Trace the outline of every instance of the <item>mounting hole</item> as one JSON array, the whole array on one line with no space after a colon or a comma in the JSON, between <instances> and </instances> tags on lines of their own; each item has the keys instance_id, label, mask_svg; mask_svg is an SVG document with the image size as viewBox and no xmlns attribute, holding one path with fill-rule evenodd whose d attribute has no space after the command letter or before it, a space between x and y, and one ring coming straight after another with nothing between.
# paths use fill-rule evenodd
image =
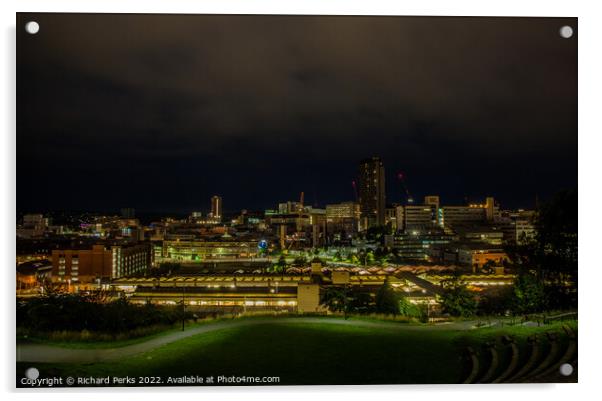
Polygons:
<instances>
[{"instance_id":1,"label":"mounting hole","mask_svg":"<svg viewBox=\"0 0 602 401\"><path fill-rule=\"evenodd\" d=\"M563 364L562 364L559 369L561 375L566 376L570 376L573 372L574 369L572 365L567 363Z\"/></svg>"},{"instance_id":2,"label":"mounting hole","mask_svg":"<svg viewBox=\"0 0 602 401\"><path fill-rule=\"evenodd\" d=\"M39 373L40 373L38 369L34 367L29 367L25 372L26 379L27 378L33 380L37 379L39 377Z\"/></svg>"},{"instance_id":3,"label":"mounting hole","mask_svg":"<svg viewBox=\"0 0 602 401\"><path fill-rule=\"evenodd\" d=\"M567 39L573 36L573 29L571 26L565 25L567 26L562 26L560 29L560 36L566 39Z\"/></svg>"},{"instance_id":4,"label":"mounting hole","mask_svg":"<svg viewBox=\"0 0 602 401\"><path fill-rule=\"evenodd\" d=\"M39 32L40 27L38 23L34 21L30 21L25 24L25 29L27 33L31 34L35 34Z\"/></svg>"}]
</instances>

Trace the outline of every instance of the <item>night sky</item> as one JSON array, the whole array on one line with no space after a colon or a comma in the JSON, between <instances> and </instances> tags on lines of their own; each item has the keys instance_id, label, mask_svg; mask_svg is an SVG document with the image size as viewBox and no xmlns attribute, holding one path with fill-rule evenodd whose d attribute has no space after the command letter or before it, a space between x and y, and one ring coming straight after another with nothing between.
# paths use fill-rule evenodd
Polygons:
<instances>
[{"instance_id":1,"label":"night sky","mask_svg":"<svg viewBox=\"0 0 602 401\"><path fill-rule=\"evenodd\" d=\"M403 190L394 177L403 171L409 191L417 200L428 194L440 194L443 204L458 204L492 195L505 207L533 207L536 195L542 200L561 189L577 187L577 35L565 40L559 34L560 27L569 23L577 31L577 19L539 18L452 18L384 17L19 14L17 21L17 207L18 211L75 210L110 211L125 207L154 212L208 210L212 194L223 195L225 211L273 208L280 202L297 199L304 190L306 204L318 205L354 199L351 181L356 177L359 160L378 154L386 164L387 202L401 202ZM27 35L22 26L31 19L40 23L40 33Z\"/></svg>"}]
</instances>

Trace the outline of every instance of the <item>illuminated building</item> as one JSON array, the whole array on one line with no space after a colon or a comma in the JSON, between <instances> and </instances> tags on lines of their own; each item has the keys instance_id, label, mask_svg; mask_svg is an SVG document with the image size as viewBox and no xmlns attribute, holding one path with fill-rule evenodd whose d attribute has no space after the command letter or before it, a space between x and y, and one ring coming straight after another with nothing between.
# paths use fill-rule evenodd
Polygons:
<instances>
[{"instance_id":1,"label":"illuminated building","mask_svg":"<svg viewBox=\"0 0 602 401\"><path fill-rule=\"evenodd\" d=\"M19 264L16 269L17 289L18 290L36 287L50 280L51 277L52 265L49 260L45 259L35 260Z\"/></svg>"},{"instance_id":2,"label":"illuminated building","mask_svg":"<svg viewBox=\"0 0 602 401\"><path fill-rule=\"evenodd\" d=\"M536 234L536 229L532 219L527 217L528 218L519 218L515 220L514 225L514 239L517 244L523 244L527 243L535 238Z\"/></svg>"},{"instance_id":3,"label":"illuminated building","mask_svg":"<svg viewBox=\"0 0 602 401\"><path fill-rule=\"evenodd\" d=\"M385 211L385 224L390 224L394 231L403 230L404 226L404 207L400 205L392 205L387 207Z\"/></svg>"},{"instance_id":4,"label":"illuminated building","mask_svg":"<svg viewBox=\"0 0 602 401\"><path fill-rule=\"evenodd\" d=\"M447 234L441 229L437 227L432 227L430 231L426 232L420 231L409 233L397 233L394 237L392 246L399 258L412 261L430 261L437 256L438 250L443 246L450 243L457 238L453 235Z\"/></svg>"},{"instance_id":5,"label":"illuminated building","mask_svg":"<svg viewBox=\"0 0 602 401\"><path fill-rule=\"evenodd\" d=\"M534 239L536 235L535 221L536 215L535 211L529 210L521 210L515 211L507 211L503 213L502 219L505 225L504 231L505 233L505 239L508 243L517 244L524 244Z\"/></svg>"},{"instance_id":6,"label":"illuminated building","mask_svg":"<svg viewBox=\"0 0 602 401\"><path fill-rule=\"evenodd\" d=\"M475 224L459 224L455 225L453 230L459 237L460 241L469 242L483 242L492 245L502 245L504 237L504 231L499 226L488 224L479 223Z\"/></svg>"},{"instance_id":7,"label":"illuminated building","mask_svg":"<svg viewBox=\"0 0 602 401\"><path fill-rule=\"evenodd\" d=\"M23 217L23 224L17 228L16 233L17 237L26 238L39 237L44 235L49 225L49 219L44 217L42 214L25 214Z\"/></svg>"},{"instance_id":8,"label":"illuminated building","mask_svg":"<svg viewBox=\"0 0 602 401\"><path fill-rule=\"evenodd\" d=\"M385 224L385 171L383 163L379 157L372 157L372 158L361 161L359 165L359 199L361 218L365 224L362 224L362 228L364 227L368 228L373 226Z\"/></svg>"},{"instance_id":9,"label":"illuminated building","mask_svg":"<svg viewBox=\"0 0 602 401\"><path fill-rule=\"evenodd\" d=\"M432 229L436 224L436 212L432 205L406 205L404 208L404 230L408 233L427 231Z\"/></svg>"},{"instance_id":10,"label":"illuminated building","mask_svg":"<svg viewBox=\"0 0 602 401\"><path fill-rule=\"evenodd\" d=\"M485 264L490 262L499 267L509 260L507 255L501 246L490 245L485 243L459 243L461 244L450 245L445 251L445 258L447 262L456 263L462 266L470 267L474 273L483 268Z\"/></svg>"},{"instance_id":11,"label":"illuminated building","mask_svg":"<svg viewBox=\"0 0 602 401\"><path fill-rule=\"evenodd\" d=\"M353 202L344 202L342 203L326 205L326 216L327 232L331 237L337 234L344 236L351 236L358 231L359 227L360 208L358 203Z\"/></svg>"},{"instance_id":12,"label":"illuminated building","mask_svg":"<svg viewBox=\"0 0 602 401\"><path fill-rule=\"evenodd\" d=\"M268 310L297 311L297 288L283 287L278 289L267 287L248 287L243 289L229 286L228 287L216 285L207 287L187 287L183 292L181 288L167 287L139 287L135 293L130 297L131 303L145 303L149 300L160 305L176 305L181 304L183 299L188 309L196 309L214 312L244 312Z\"/></svg>"},{"instance_id":13,"label":"illuminated building","mask_svg":"<svg viewBox=\"0 0 602 401\"><path fill-rule=\"evenodd\" d=\"M211 259L229 259L252 258L257 257L258 250L257 245L257 241L239 241L226 239L218 241L206 241L191 239L178 240L167 240L163 241L162 250L162 258L166 260L191 261L201 261Z\"/></svg>"},{"instance_id":14,"label":"illuminated building","mask_svg":"<svg viewBox=\"0 0 602 401\"><path fill-rule=\"evenodd\" d=\"M425 196L424 200L424 204L427 205L433 206L435 210L438 210L440 207L440 200L439 196L433 195L428 195L430 196Z\"/></svg>"},{"instance_id":15,"label":"illuminated building","mask_svg":"<svg viewBox=\"0 0 602 401\"><path fill-rule=\"evenodd\" d=\"M195 223L198 221L202 220L202 212L197 211L193 211L190 215L188 219L191 223Z\"/></svg>"},{"instance_id":16,"label":"illuminated building","mask_svg":"<svg viewBox=\"0 0 602 401\"><path fill-rule=\"evenodd\" d=\"M274 227L280 238L280 247L283 249L290 249L294 244L296 248L307 246L321 246L325 244L326 236L327 217L325 209L312 208L311 206L306 206L302 207L297 206L297 212L289 212L279 213L266 209L265 216L267 224ZM293 207L302 203L287 202L280 204L279 210L285 211L290 209L289 206Z\"/></svg>"},{"instance_id":17,"label":"illuminated building","mask_svg":"<svg viewBox=\"0 0 602 401\"><path fill-rule=\"evenodd\" d=\"M494 198L492 197L486 197L486 204L472 204L464 206L444 206L439 210L438 219L439 224L443 227L452 228L457 224L463 224L481 222L491 222L500 218L499 207L495 205Z\"/></svg>"},{"instance_id":18,"label":"illuminated building","mask_svg":"<svg viewBox=\"0 0 602 401\"><path fill-rule=\"evenodd\" d=\"M327 223L326 210L320 209L312 208L309 213L309 225L311 229L312 247L319 247L325 245L326 237L326 229Z\"/></svg>"},{"instance_id":19,"label":"illuminated building","mask_svg":"<svg viewBox=\"0 0 602 401\"><path fill-rule=\"evenodd\" d=\"M221 221L222 217L222 198L219 196L213 196L211 199L211 217L216 220Z\"/></svg>"},{"instance_id":20,"label":"illuminated building","mask_svg":"<svg viewBox=\"0 0 602 401\"><path fill-rule=\"evenodd\" d=\"M192 275L165 277L135 277L113 280L110 287L125 294L132 303L145 303L150 302L162 305L177 305L183 302L189 310L196 310L214 312L274 311L311 312L323 312L327 311L320 305L320 295L324 286L345 284L362 290L374 298L387 277L394 287L401 289L401 285L408 286L408 280L395 275L379 274L358 275L347 272L333 272L332 276L323 275L319 264L315 264L309 272L302 274L236 274ZM425 280L420 280L412 275L408 275L409 279L422 283L426 287L417 288L416 285L410 284L415 290L404 294L409 300L423 300L434 301L434 292L439 288ZM321 284L315 283L314 279L318 274L321 278Z\"/></svg>"},{"instance_id":21,"label":"illuminated building","mask_svg":"<svg viewBox=\"0 0 602 401\"><path fill-rule=\"evenodd\" d=\"M440 218L440 225L444 227L452 228L457 225L482 222L486 221L485 209L480 207L460 206L445 206L441 209Z\"/></svg>"},{"instance_id":22,"label":"illuminated building","mask_svg":"<svg viewBox=\"0 0 602 401\"><path fill-rule=\"evenodd\" d=\"M286 201L288 202L280 203L278 205L278 213L283 214L297 213L301 210L303 209L303 205L301 205L301 203L293 201Z\"/></svg>"},{"instance_id":23,"label":"illuminated building","mask_svg":"<svg viewBox=\"0 0 602 401\"><path fill-rule=\"evenodd\" d=\"M51 258L52 262L52 281L60 283L68 282L73 284L82 283L93 283L100 279L113 279L141 272L151 267L152 263L151 245L147 244L138 244L129 246L112 246L108 249L103 245L93 245L91 249L79 249L53 250Z\"/></svg>"}]
</instances>

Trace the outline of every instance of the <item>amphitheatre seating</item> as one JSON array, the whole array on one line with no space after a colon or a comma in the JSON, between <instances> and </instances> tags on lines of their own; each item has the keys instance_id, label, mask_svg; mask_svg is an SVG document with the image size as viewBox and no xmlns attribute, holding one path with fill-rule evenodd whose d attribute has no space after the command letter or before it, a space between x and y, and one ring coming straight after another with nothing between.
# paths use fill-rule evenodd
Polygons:
<instances>
[{"instance_id":1,"label":"amphitheatre seating","mask_svg":"<svg viewBox=\"0 0 602 401\"><path fill-rule=\"evenodd\" d=\"M540 360L541 350L542 348L539 343L539 338L535 335L528 338L527 341L528 347L530 350L530 354L528 359L521 368L516 371L512 376L507 379L507 382L515 382L526 375L534 369L536 363Z\"/></svg>"},{"instance_id":2,"label":"amphitheatre seating","mask_svg":"<svg viewBox=\"0 0 602 401\"><path fill-rule=\"evenodd\" d=\"M467 378L464 380L463 384L475 383L474 382L479 372L480 364L479 365L479 360L475 351L472 347L468 347L467 349L468 357L470 360L471 371Z\"/></svg>"},{"instance_id":3,"label":"amphitheatre seating","mask_svg":"<svg viewBox=\"0 0 602 401\"><path fill-rule=\"evenodd\" d=\"M560 352L561 345L558 339L558 336L553 333L546 333L546 336L550 345L548 353L544 359L538 363L534 370L529 373L524 379L532 380L542 372L546 369L553 365L556 360L558 359L558 355Z\"/></svg>"},{"instance_id":4,"label":"amphitheatre seating","mask_svg":"<svg viewBox=\"0 0 602 401\"><path fill-rule=\"evenodd\" d=\"M540 374L535 377L535 379L543 381L548 381L545 379L557 373L560 366L565 363L569 363L576 359L577 349L577 344L576 337L575 333L566 326L563 326L569 340L568 344L562 356L558 361L542 371Z\"/></svg>"},{"instance_id":5,"label":"amphitheatre seating","mask_svg":"<svg viewBox=\"0 0 602 401\"><path fill-rule=\"evenodd\" d=\"M489 366L485 373L479 381L479 383L489 383L495 372L498 366L499 360L498 353L495 342L489 342L485 345L488 349L490 355Z\"/></svg>"},{"instance_id":6,"label":"amphitheatre seating","mask_svg":"<svg viewBox=\"0 0 602 401\"><path fill-rule=\"evenodd\" d=\"M463 383L505 383L556 382L562 380L558 368L565 363L570 363L575 369L577 365L577 341L576 334L569 326L563 326L564 336L560 336L556 333L548 332L544 337L535 335L528 338L526 342L519 345L513 338L505 336L486 343L481 350L481 358L479 358L479 352L471 347L467 348L469 357L465 359L470 365L469 373Z\"/></svg>"},{"instance_id":7,"label":"amphitheatre seating","mask_svg":"<svg viewBox=\"0 0 602 401\"><path fill-rule=\"evenodd\" d=\"M516 369L518 365L519 361L520 354L519 353L519 349L514 339L510 337L506 336L502 340L503 343L510 346L511 350L511 357L510 362L506 368L497 378L492 381L494 383L504 383Z\"/></svg>"}]
</instances>

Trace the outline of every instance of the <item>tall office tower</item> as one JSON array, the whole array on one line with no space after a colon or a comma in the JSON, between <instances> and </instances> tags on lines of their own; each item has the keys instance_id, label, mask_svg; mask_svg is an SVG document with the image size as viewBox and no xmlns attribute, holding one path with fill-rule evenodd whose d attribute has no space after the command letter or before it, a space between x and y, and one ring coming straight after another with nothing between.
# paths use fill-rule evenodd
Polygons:
<instances>
[{"instance_id":1,"label":"tall office tower","mask_svg":"<svg viewBox=\"0 0 602 401\"><path fill-rule=\"evenodd\" d=\"M361 161L359 165L359 198L362 226L365 229L373 226L385 224L385 171L383 163L379 157L372 157L372 158Z\"/></svg>"},{"instance_id":2,"label":"tall office tower","mask_svg":"<svg viewBox=\"0 0 602 401\"><path fill-rule=\"evenodd\" d=\"M222 198L219 196L213 196L211 199L211 214L214 219L218 219L221 220L222 216Z\"/></svg>"}]
</instances>

